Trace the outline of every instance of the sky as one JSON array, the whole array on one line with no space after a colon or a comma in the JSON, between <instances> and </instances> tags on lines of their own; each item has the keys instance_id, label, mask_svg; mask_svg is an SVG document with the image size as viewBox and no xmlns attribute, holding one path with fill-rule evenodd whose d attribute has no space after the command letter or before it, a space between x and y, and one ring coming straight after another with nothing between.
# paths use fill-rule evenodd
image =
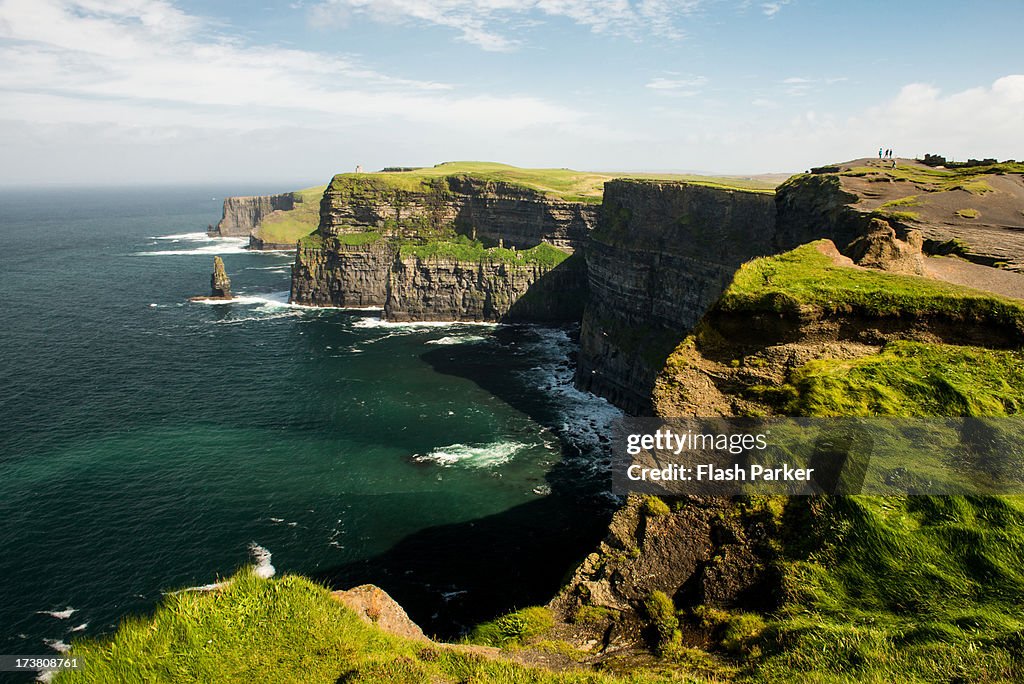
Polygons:
<instances>
[{"instance_id":1,"label":"sky","mask_svg":"<svg viewBox=\"0 0 1024 684\"><path fill-rule=\"evenodd\" d=\"M813 166L876 154L883 146L906 158L935 152L955 159L994 157L1024 159L1024 51L1019 47L1024 5L1017 0L928 1L734 0L293 0L283 2L172 0L0 0L0 185L76 184L98 185L226 182L281 185L281 190L327 182L337 172L393 166L423 166L451 160L487 160L533 167L563 167L598 171L684 171L745 174L800 171Z\"/></svg>"}]
</instances>

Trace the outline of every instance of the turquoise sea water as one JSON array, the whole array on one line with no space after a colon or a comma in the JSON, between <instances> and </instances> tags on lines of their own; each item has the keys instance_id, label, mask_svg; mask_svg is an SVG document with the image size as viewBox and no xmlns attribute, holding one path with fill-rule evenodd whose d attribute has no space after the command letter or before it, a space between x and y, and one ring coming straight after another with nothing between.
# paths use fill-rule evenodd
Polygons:
<instances>
[{"instance_id":1,"label":"turquoise sea water","mask_svg":"<svg viewBox=\"0 0 1024 684\"><path fill-rule=\"evenodd\" d=\"M473 621L549 597L572 565L600 538L607 510L600 443L615 409L571 388L572 330L529 327L387 325L372 311L317 310L287 305L289 254L245 252L239 240L210 240L200 231L217 219L225 192L263 189L177 188L164 190L0 192L0 235L3 239L0 432L0 653L43 653L76 637L110 632L123 615L150 611L165 591L213 582L248 563L251 542L270 550L276 572L300 572L338 586L374 581L392 592L426 628L448 636ZM214 254L222 255L239 301L225 304L189 303L188 296L206 293Z\"/></svg>"}]
</instances>

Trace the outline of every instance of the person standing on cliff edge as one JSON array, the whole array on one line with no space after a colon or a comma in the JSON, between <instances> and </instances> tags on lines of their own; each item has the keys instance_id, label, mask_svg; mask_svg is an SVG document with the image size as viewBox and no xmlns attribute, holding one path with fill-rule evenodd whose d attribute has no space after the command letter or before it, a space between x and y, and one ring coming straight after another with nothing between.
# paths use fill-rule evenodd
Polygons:
<instances>
[{"instance_id":1,"label":"person standing on cliff edge","mask_svg":"<svg viewBox=\"0 0 1024 684\"><path fill-rule=\"evenodd\" d=\"M879 148L878 155L879 159L881 160L883 157L883 148Z\"/></svg>"}]
</instances>

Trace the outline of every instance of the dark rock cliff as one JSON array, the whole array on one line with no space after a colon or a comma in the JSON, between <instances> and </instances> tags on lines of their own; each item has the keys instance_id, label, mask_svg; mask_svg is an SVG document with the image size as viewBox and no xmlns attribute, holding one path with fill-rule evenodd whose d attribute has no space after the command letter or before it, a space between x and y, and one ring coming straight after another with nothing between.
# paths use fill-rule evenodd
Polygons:
<instances>
[{"instance_id":1,"label":"dark rock cliff","mask_svg":"<svg viewBox=\"0 0 1024 684\"><path fill-rule=\"evenodd\" d=\"M554 266L534 262L468 261L410 256L397 259L389 275L384 317L393 321L504 321L562 322L578 320L581 315L585 299L586 275L583 261L578 255Z\"/></svg>"},{"instance_id":2,"label":"dark rock cliff","mask_svg":"<svg viewBox=\"0 0 1024 684\"><path fill-rule=\"evenodd\" d=\"M237 197L228 197L224 199L222 218L210 232L212 236L227 237L249 237L251 232L255 230L266 216L277 210L290 211L294 206L294 197L291 192L277 195Z\"/></svg>"},{"instance_id":3,"label":"dark rock cliff","mask_svg":"<svg viewBox=\"0 0 1024 684\"><path fill-rule=\"evenodd\" d=\"M395 260L396 250L393 245L383 239L363 245L346 245L336 239L328 238L299 243L292 271L291 301L312 306L329 306L358 308L373 307L383 307L387 298L388 274Z\"/></svg>"},{"instance_id":4,"label":"dark rock cliff","mask_svg":"<svg viewBox=\"0 0 1024 684\"><path fill-rule=\"evenodd\" d=\"M655 379L668 354L718 298L740 264L754 257L776 251L775 206L773 195L671 182L615 180L606 184L601 217L587 250L590 299L583 317L580 354L576 379L579 388L604 396L632 413L648 413Z\"/></svg>"}]
</instances>

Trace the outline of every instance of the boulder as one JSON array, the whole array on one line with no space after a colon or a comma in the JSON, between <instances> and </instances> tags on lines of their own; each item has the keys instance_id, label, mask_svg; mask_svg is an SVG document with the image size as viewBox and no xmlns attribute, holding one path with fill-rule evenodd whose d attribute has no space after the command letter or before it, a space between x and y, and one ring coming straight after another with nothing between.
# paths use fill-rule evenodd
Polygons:
<instances>
[{"instance_id":1,"label":"boulder","mask_svg":"<svg viewBox=\"0 0 1024 684\"><path fill-rule=\"evenodd\" d=\"M347 590L333 591L331 596L352 610L364 621L375 625L393 635L416 640L429 641L419 626L411 620L403 608L385 591L374 585L366 584Z\"/></svg>"}]
</instances>

